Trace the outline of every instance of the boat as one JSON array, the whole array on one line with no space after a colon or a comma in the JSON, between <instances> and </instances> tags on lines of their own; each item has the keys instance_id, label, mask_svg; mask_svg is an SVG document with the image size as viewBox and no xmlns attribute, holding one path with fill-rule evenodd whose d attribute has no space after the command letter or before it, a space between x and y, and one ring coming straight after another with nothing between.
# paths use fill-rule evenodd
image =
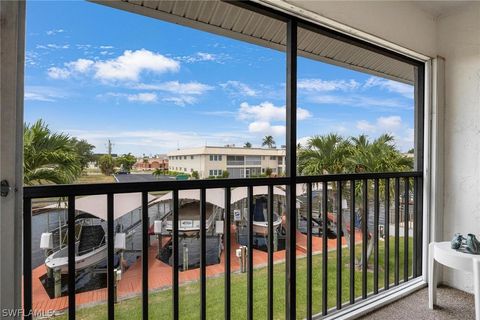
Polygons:
<instances>
[{"instance_id":1,"label":"boat","mask_svg":"<svg viewBox=\"0 0 480 320\"><path fill-rule=\"evenodd\" d=\"M75 266L76 272L98 264L107 257L107 248L105 240L105 233L101 225L94 225L90 226L83 226L80 235L80 240L75 243ZM57 251L55 251L46 258L45 263L47 270L60 270L61 274L68 274L68 246L65 246Z\"/></svg>"},{"instance_id":2,"label":"boat","mask_svg":"<svg viewBox=\"0 0 480 320\"><path fill-rule=\"evenodd\" d=\"M107 218L106 195L96 195L81 198L76 200L75 207L77 212L75 223L75 270L78 271L96 266L107 258L107 248L105 227ZM133 212L141 207L141 194L136 194L132 193L115 195L114 202L114 219L117 225L115 235L115 253L126 248L126 241L133 236L135 230L141 223L140 219L133 223L133 215L130 220L131 224L126 227L120 223L119 219L128 214L133 214ZM65 242L68 237L66 224L59 226L60 231L57 238L58 247L53 247L55 232L49 232L43 233L40 246L49 253L45 260L45 265L48 271L59 270L61 274L68 274L68 247ZM50 209L66 208L66 203L51 205ZM156 199L149 195L149 201ZM60 232L63 228L64 233Z\"/></svg>"},{"instance_id":3,"label":"boat","mask_svg":"<svg viewBox=\"0 0 480 320\"><path fill-rule=\"evenodd\" d=\"M253 233L258 236L265 237L268 235L268 212L267 208L268 186L255 186L253 189L254 206L253 219ZM248 218L249 214L248 209L248 196L246 188L235 188L232 192L231 197L232 207L237 209L238 212L243 211L243 217L241 217L244 225L248 225ZM285 207L285 191L277 186L273 187L274 206L273 221L274 233L278 232L282 224L282 212Z\"/></svg>"},{"instance_id":4,"label":"boat","mask_svg":"<svg viewBox=\"0 0 480 320\"><path fill-rule=\"evenodd\" d=\"M179 258L177 266L182 270L186 270L199 267L201 258L200 243L200 203L201 205L200 192L197 190L181 190L178 194L178 256ZM220 256L223 248L222 243L222 237L224 229L223 219L224 213L224 198L222 190L208 189L205 194L205 239L206 243L205 258L206 265L212 265L220 263ZM173 212L171 206L168 210L164 210L164 215L158 215L155 219L153 227L153 233L159 237L159 253L157 258L165 263L172 265L173 261L173 247L172 243L173 223ZM151 205L162 205L171 204L173 194L170 192L153 201ZM164 235L167 241L164 243L160 240Z\"/></svg>"},{"instance_id":5,"label":"boat","mask_svg":"<svg viewBox=\"0 0 480 320\"><path fill-rule=\"evenodd\" d=\"M253 230L254 234L264 237L268 235L268 221L267 200L265 197L257 197L255 200L254 214L253 219ZM282 222L280 215L274 211L273 216L273 229L276 233L278 229Z\"/></svg>"},{"instance_id":6,"label":"boat","mask_svg":"<svg viewBox=\"0 0 480 320\"><path fill-rule=\"evenodd\" d=\"M186 237L198 236L200 229L200 196L198 191L194 190L183 190L179 192L179 202L178 219L179 223L178 230L178 235ZM214 231L216 225L216 221L220 221L223 219L224 205L219 193L214 190L207 190L205 207L206 211L206 217L205 226L207 231ZM154 228L156 234L171 234L173 231L173 211L170 210L162 216L156 219ZM151 205L172 202L172 193L170 192L153 201Z\"/></svg>"}]
</instances>

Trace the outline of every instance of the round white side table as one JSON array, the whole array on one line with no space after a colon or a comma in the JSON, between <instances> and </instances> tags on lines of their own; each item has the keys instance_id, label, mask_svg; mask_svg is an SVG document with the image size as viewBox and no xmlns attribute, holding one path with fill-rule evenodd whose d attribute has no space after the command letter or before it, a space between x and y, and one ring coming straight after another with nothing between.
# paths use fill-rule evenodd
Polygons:
<instances>
[{"instance_id":1,"label":"round white side table","mask_svg":"<svg viewBox=\"0 0 480 320\"><path fill-rule=\"evenodd\" d=\"M429 246L428 280L429 284L428 293L429 291L429 307L431 310L436 303L437 275L438 270L437 263L441 264L447 267L466 272L473 273L474 279L475 310L476 320L480 320L480 255L475 255L461 252L451 249L451 245L450 242L431 242Z\"/></svg>"}]
</instances>

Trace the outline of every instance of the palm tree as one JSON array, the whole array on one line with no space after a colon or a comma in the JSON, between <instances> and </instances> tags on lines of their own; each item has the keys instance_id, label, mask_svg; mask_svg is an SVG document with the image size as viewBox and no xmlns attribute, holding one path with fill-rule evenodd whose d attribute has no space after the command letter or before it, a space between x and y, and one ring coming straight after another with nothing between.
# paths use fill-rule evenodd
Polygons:
<instances>
[{"instance_id":1,"label":"palm tree","mask_svg":"<svg viewBox=\"0 0 480 320\"><path fill-rule=\"evenodd\" d=\"M247 142L244 144L244 148L251 148L252 146L253 145L249 142Z\"/></svg>"},{"instance_id":2,"label":"palm tree","mask_svg":"<svg viewBox=\"0 0 480 320\"><path fill-rule=\"evenodd\" d=\"M26 124L24 128L24 184L27 185L47 183L65 184L74 182L81 175L81 165L80 160L76 152L74 143L68 135L61 133L52 133L48 127L42 120L39 120L31 125Z\"/></svg>"},{"instance_id":3,"label":"palm tree","mask_svg":"<svg viewBox=\"0 0 480 320\"><path fill-rule=\"evenodd\" d=\"M298 153L298 165L300 174L309 175L331 174L342 173L346 171L345 163L350 153L350 141L336 134L330 134L325 136L314 136L309 139L305 147L301 147Z\"/></svg>"},{"instance_id":4,"label":"palm tree","mask_svg":"<svg viewBox=\"0 0 480 320\"><path fill-rule=\"evenodd\" d=\"M381 172L404 171L411 170L413 166L412 158L404 157L395 146L393 136L386 134L382 135L371 142L366 135L345 139L338 135L334 134L330 134L325 136L314 136L307 142L306 146L301 148L298 152L298 166L300 174L311 175L331 174L353 172L357 173L368 172ZM357 182L354 197L359 199L355 202L362 205L362 184ZM373 241L369 241L368 250L367 261L371 254L373 247ZM357 214L361 218L365 216L365 210L361 206ZM348 239L349 235L346 231L346 225L341 225L342 228L349 244ZM384 188L383 181L380 181L379 189L381 193L384 193ZM355 264L360 267L364 262L360 260ZM360 219L360 230L362 230L362 224L364 219ZM344 194L347 198L349 190L345 190ZM344 222L348 220L343 218ZM335 192L335 184L333 188Z\"/></svg>"},{"instance_id":5,"label":"palm tree","mask_svg":"<svg viewBox=\"0 0 480 320\"><path fill-rule=\"evenodd\" d=\"M276 144L273 137L270 135L263 137L262 147L263 146L268 146L266 147L271 148Z\"/></svg>"},{"instance_id":6,"label":"palm tree","mask_svg":"<svg viewBox=\"0 0 480 320\"><path fill-rule=\"evenodd\" d=\"M403 156L395 146L393 136L384 133L372 142L370 142L365 134L352 139L352 143L351 153L347 161L347 166L349 170L357 173L368 172L383 172L406 171L413 169L413 159ZM360 200L362 197L362 184L357 182L354 196L359 199L356 203L364 203ZM358 215L360 219L360 230L363 230L362 226L366 212L366 208L360 206ZM367 262L373 250L373 241L368 241ZM379 189L382 198L385 191L384 181L382 179L379 183ZM361 266L364 261L360 261L356 265Z\"/></svg>"}]
</instances>

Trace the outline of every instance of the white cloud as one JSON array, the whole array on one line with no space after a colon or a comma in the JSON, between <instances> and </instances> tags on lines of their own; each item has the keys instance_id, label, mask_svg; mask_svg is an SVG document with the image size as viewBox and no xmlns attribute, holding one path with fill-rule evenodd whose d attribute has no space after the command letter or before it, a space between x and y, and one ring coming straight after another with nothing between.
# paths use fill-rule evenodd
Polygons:
<instances>
[{"instance_id":1,"label":"white cloud","mask_svg":"<svg viewBox=\"0 0 480 320\"><path fill-rule=\"evenodd\" d=\"M87 59L78 59L78 60L67 63L66 66L73 71L79 72L80 73L84 73L90 70L92 66L93 66L95 62L91 60Z\"/></svg>"},{"instance_id":2,"label":"white cloud","mask_svg":"<svg viewBox=\"0 0 480 320\"><path fill-rule=\"evenodd\" d=\"M162 101L175 103L175 105L182 106L182 107L188 104L192 104L196 102L197 100L196 98L191 96L181 95L182 96L169 97L163 98Z\"/></svg>"},{"instance_id":3,"label":"white cloud","mask_svg":"<svg viewBox=\"0 0 480 320\"><path fill-rule=\"evenodd\" d=\"M409 109L413 109L413 105L407 105L401 101L396 99L388 98L380 98L357 95L339 96L341 95L317 95L309 97L309 101L313 103L321 104L342 105L346 105L354 107L360 107L370 109L384 109L386 110L394 108Z\"/></svg>"},{"instance_id":4,"label":"white cloud","mask_svg":"<svg viewBox=\"0 0 480 320\"><path fill-rule=\"evenodd\" d=\"M387 117L379 117L377 120L377 125L381 128L385 130L395 131L396 130L400 129L402 125L402 120L400 116L391 116Z\"/></svg>"},{"instance_id":5,"label":"white cloud","mask_svg":"<svg viewBox=\"0 0 480 320\"><path fill-rule=\"evenodd\" d=\"M286 107L282 106L278 107L269 102L264 102L257 105L250 105L246 102L242 102L238 111L238 119L251 121L248 126L249 132L254 133L270 134L271 135L277 136L285 134L285 125L283 124L286 118ZM297 108L297 120L304 120L312 116L311 114L307 109ZM272 122L280 122L280 124L272 124Z\"/></svg>"},{"instance_id":6,"label":"white cloud","mask_svg":"<svg viewBox=\"0 0 480 320\"><path fill-rule=\"evenodd\" d=\"M250 105L246 102L242 102L238 113L240 119L253 119L257 121L284 121L286 118L286 107L282 106L278 107L269 102L264 102L257 105ZM297 108L297 120L304 120L311 117L311 113L307 110L302 108Z\"/></svg>"},{"instance_id":7,"label":"white cloud","mask_svg":"<svg viewBox=\"0 0 480 320\"><path fill-rule=\"evenodd\" d=\"M24 99L27 101L32 101L53 102L59 99L64 98L67 96L63 90L61 91L55 88L42 86L25 86Z\"/></svg>"},{"instance_id":8,"label":"white cloud","mask_svg":"<svg viewBox=\"0 0 480 320\"><path fill-rule=\"evenodd\" d=\"M50 36L52 35L56 35L56 34L65 32L65 30L61 29L54 29L46 31L46 34Z\"/></svg>"},{"instance_id":9,"label":"white cloud","mask_svg":"<svg viewBox=\"0 0 480 320\"><path fill-rule=\"evenodd\" d=\"M377 118L375 123L372 123L366 120L361 120L357 122L356 127L363 132L370 132L385 133L383 132L392 133L396 132L401 129L402 129L403 125L402 120L400 116L389 116L385 117L381 117Z\"/></svg>"},{"instance_id":10,"label":"white cloud","mask_svg":"<svg viewBox=\"0 0 480 320\"><path fill-rule=\"evenodd\" d=\"M120 93L112 92L107 92L109 93L98 95L97 94L97 98L111 98L124 99L130 102L150 103L154 103L158 101L158 96L154 93L146 92L135 94Z\"/></svg>"},{"instance_id":11,"label":"white cloud","mask_svg":"<svg viewBox=\"0 0 480 320\"><path fill-rule=\"evenodd\" d=\"M139 93L137 94L128 95L127 97L128 101L135 102L139 102L148 103L157 102L158 97L157 96L155 93Z\"/></svg>"},{"instance_id":12,"label":"white cloud","mask_svg":"<svg viewBox=\"0 0 480 320\"><path fill-rule=\"evenodd\" d=\"M180 64L174 60L157 53L144 49L134 51L127 50L120 56L114 59L103 61L97 61L95 64L95 77L104 80L123 80L138 81L139 77L142 72L153 72L157 73L174 72L178 71L180 67Z\"/></svg>"},{"instance_id":13,"label":"white cloud","mask_svg":"<svg viewBox=\"0 0 480 320\"><path fill-rule=\"evenodd\" d=\"M214 61L216 59L216 55L210 53L198 52L197 55L201 61Z\"/></svg>"},{"instance_id":14,"label":"white cloud","mask_svg":"<svg viewBox=\"0 0 480 320\"><path fill-rule=\"evenodd\" d=\"M309 136L304 136L306 137L302 137L298 139L297 140L297 144L301 144L301 146L306 146L310 140L312 138Z\"/></svg>"},{"instance_id":15,"label":"white cloud","mask_svg":"<svg viewBox=\"0 0 480 320\"><path fill-rule=\"evenodd\" d=\"M275 136L284 135L285 133L286 127L282 125L271 125L271 123L267 121L258 121L250 123L248 128L250 133L258 133L271 135Z\"/></svg>"},{"instance_id":16,"label":"white cloud","mask_svg":"<svg viewBox=\"0 0 480 320\"><path fill-rule=\"evenodd\" d=\"M369 122L365 120L359 120L356 125L357 129L361 130L363 132L371 132L375 130L375 125L374 125Z\"/></svg>"},{"instance_id":17,"label":"white cloud","mask_svg":"<svg viewBox=\"0 0 480 320\"><path fill-rule=\"evenodd\" d=\"M391 80L384 79L372 76L365 82L364 87L368 89L368 88L377 87L384 89L390 92L397 93L407 98L413 99L414 95L414 86L399 82Z\"/></svg>"},{"instance_id":18,"label":"white cloud","mask_svg":"<svg viewBox=\"0 0 480 320\"><path fill-rule=\"evenodd\" d=\"M224 89L231 94L236 95L246 96L249 97L253 97L257 96L259 92L256 91L246 84L238 81L231 80L224 83L221 83L220 86Z\"/></svg>"},{"instance_id":19,"label":"white cloud","mask_svg":"<svg viewBox=\"0 0 480 320\"><path fill-rule=\"evenodd\" d=\"M174 60L157 53L144 49L133 51L128 49L120 56L114 59L104 60L98 60L80 59L70 62L64 63L64 68L53 67L52 77L56 79L63 79L68 77L73 74L85 74L92 71L95 78L105 81L138 81L141 73L146 72L162 73L169 72L175 72L179 70L180 64Z\"/></svg>"},{"instance_id":20,"label":"white cloud","mask_svg":"<svg viewBox=\"0 0 480 320\"><path fill-rule=\"evenodd\" d=\"M212 86L201 83L196 81L184 83L180 83L179 81L171 81L157 84L139 84L133 87L137 89L148 90L157 90L169 92L178 94L191 95L199 95L203 94L208 91L214 89Z\"/></svg>"},{"instance_id":21,"label":"white cloud","mask_svg":"<svg viewBox=\"0 0 480 320\"><path fill-rule=\"evenodd\" d=\"M217 54L202 52L198 52L193 55L183 56L177 57L176 59L187 63L206 62L210 62L223 63L224 61L225 60L229 58L229 56L225 54Z\"/></svg>"},{"instance_id":22,"label":"white cloud","mask_svg":"<svg viewBox=\"0 0 480 320\"><path fill-rule=\"evenodd\" d=\"M160 153L178 149L176 147L185 148L196 147L204 145L221 145L230 144L243 145L245 139L253 141L253 137L247 132L237 132L230 130L226 132L210 132L153 130L148 129L132 130L119 129L117 130L76 130L60 128L58 131L67 132L72 135L81 139L86 139L97 147L97 152L101 152L105 150L105 143L107 139L111 139L114 144L114 153L120 153L132 152L140 155L148 150L154 153Z\"/></svg>"},{"instance_id":23,"label":"white cloud","mask_svg":"<svg viewBox=\"0 0 480 320\"><path fill-rule=\"evenodd\" d=\"M68 69L64 68L52 67L47 70L48 77L55 79L64 79L68 78L71 74L71 73Z\"/></svg>"},{"instance_id":24,"label":"white cloud","mask_svg":"<svg viewBox=\"0 0 480 320\"><path fill-rule=\"evenodd\" d=\"M322 92L339 90L344 91L352 90L356 89L360 87L359 83L353 79L347 80L333 80L311 79L300 79L297 84L298 89L308 91L316 91Z\"/></svg>"},{"instance_id":25,"label":"white cloud","mask_svg":"<svg viewBox=\"0 0 480 320\"><path fill-rule=\"evenodd\" d=\"M61 44L63 45L58 44L54 44L50 43L51 44L41 45L36 45L36 48L39 49L66 49L70 48L70 45L68 44Z\"/></svg>"}]
</instances>

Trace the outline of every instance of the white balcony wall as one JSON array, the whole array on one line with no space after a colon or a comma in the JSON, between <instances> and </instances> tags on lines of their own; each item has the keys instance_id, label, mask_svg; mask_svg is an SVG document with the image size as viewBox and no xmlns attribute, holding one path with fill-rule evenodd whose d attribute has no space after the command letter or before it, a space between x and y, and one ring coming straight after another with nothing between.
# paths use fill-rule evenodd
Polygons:
<instances>
[{"instance_id":1,"label":"white balcony wall","mask_svg":"<svg viewBox=\"0 0 480 320\"><path fill-rule=\"evenodd\" d=\"M444 183L445 196L444 201L444 240L449 240L455 232L480 234L480 3L477 2L439 19L438 24L438 54L445 58L445 103L444 162L445 166ZM473 292L473 278L460 272L455 272L444 270L444 282L452 286L466 291Z\"/></svg>"}]
</instances>

